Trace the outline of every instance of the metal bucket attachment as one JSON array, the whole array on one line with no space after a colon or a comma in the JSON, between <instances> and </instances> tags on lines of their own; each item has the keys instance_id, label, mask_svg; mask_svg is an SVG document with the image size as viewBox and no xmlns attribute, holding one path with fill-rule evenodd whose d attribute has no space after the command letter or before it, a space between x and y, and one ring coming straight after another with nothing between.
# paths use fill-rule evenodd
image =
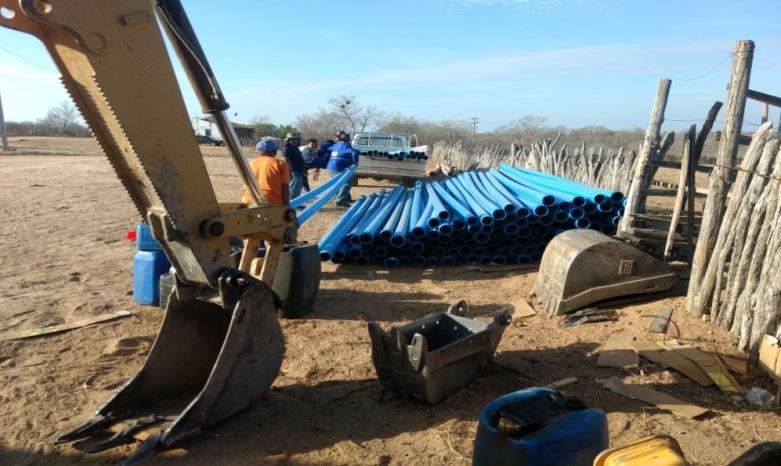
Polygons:
<instances>
[{"instance_id":1,"label":"metal bucket attachment","mask_svg":"<svg viewBox=\"0 0 781 466\"><path fill-rule=\"evenodd\" d=\"M177 290L171 293L161 328L140 372L98 408L95 418L78 428L58 438L57 443L102 436L119 421L131 420L130 426L137 425L139 419L165 420L159 434L151 437L128 463L132 463L162 447L167 447L186 438L197 435L205 428L225 420L246 408L268 390L278 374L284 354L284 343L281 329L277 320L273 294L266 285L250 276L232 271L220 278L220 297L223 303L234 303L228 310L217 304L185 297L186 292ZM139 430L126 427L127 439L113 439L114 444L129 443ZM87 445L86 451L96 451Z\"/></svg>"},{"instance_id":2,"label":"metal bucket attachment","mask_svg":"<svg viewBox=\"0 0 781 466\"><path fill-rule=\"evenodd\" d=\"M549 316L571 312L593 303L611 298L630 295L652 293L670 289L678 281L678 276L668 265L648 254L620 241L593 230L580 229L563 232L552 239L544 251L539 271L532 295L534 303L544 309Z\"/></svg>"},{"instance_id":3,"label":"metal bucket attachment","mask_svg":"<svg viewBox=\"0 0 781 466\"><path fill-rule=\"evenodd\" d=\"M384 332L376 322L369 322L369 331L372 343L372 358L378 377L382 384L407 396L433 404L440 402L454 391L472 381L493 355L506 327L512 320L507 310L495 313L491 322L484 322L459 316L450 312L434 314L405 325L391 328L389 332Z\"/></svg>"}]
</instances>

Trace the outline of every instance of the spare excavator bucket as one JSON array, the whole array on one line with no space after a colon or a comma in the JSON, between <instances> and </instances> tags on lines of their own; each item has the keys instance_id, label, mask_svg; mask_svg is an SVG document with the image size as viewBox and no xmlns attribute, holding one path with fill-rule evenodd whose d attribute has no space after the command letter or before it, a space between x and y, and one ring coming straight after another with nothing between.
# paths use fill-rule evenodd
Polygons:
<instances>
[{"instance_id":1,"label":"spare excavator bucket","mask_svg":"<svg viewBox=\"0 0 781 466\"><path fill-rule=\"evenodd\" d=\"M532 296L535 305L545 310L549 316L571 312L593 303L616 297L657 292L670 289L677 282L678 276L668 265L648 254L620 241L593 230L579 229L564 232L554 237L545 249Z\"/></svg>"},{"instance_id":2,"label":"spare excavator bucket","mask_svg":"<svg viewBox=\"0 0 781 466\"><path fill-rule=\"evenodd\" d=\"M164 423L158 434L151 437L129 463L154 452L158 447L168 447L174 443L199 434L203 428L216 424L244 409L268 390L278 374L284 354L283 336L277 319L273 293L266 285L250 276L233 272L230 278L221 281L220 295L235 304L231 312L216 304L192 299L181 300L176 290L171 293L160 331L139 373L128 382L100 407L92 420L57 439L58 443L100 436L121 421L134 419L135 423L122 430L125 436L85 447L92 452L131 442L139 430L160 421Z\"/></svg>"}]
</instances>

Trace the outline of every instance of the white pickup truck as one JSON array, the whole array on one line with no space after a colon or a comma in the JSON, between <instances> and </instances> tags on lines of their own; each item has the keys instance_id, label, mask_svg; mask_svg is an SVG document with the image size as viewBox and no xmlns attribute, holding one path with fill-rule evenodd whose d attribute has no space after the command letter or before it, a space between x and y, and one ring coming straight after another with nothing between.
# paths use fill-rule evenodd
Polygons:
<instances>
[{"instance_id":1,"label":"white pickup truck","mask_svg":"<svg viewBox=\"0 0 781 466\"><path fill-rule=\"evenodd\" d=\"M359 151L362 156L375 157L382 157L393 160L403 160L408 159L419 160L423 160L427 159L427 146L418 146L416 135L405 133L362 132L356 133L352 140L352 144L353 148Z\"/></svg>"}]
</instances>

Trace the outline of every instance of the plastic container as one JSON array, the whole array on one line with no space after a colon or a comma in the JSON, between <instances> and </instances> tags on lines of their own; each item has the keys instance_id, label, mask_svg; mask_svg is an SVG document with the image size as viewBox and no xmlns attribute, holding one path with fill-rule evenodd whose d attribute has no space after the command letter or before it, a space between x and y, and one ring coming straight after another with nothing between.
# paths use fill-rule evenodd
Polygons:
<instances>
[{"instance_id":1,"label":"plastic container","mask_svg":"<svg viewBox=\"0 0 781 466\"><path fill-rule=\"evenodd\" d=\"M163 251L146 251L140 250L135 253L134 262L133 289L133 297L139 304L150 305L158 305L160 298L159 280L161 275L168 271L171 265Z\"/></svg>"},{"instance_id":2,"label":"plastic container","mask_svg":"<svg viewBox=\"0 0 781 466\"><path fill-rule=\"evenodd\" d=\"M136 231L136 253L134 257L133 296L137 303L147 305L158 305L160 301L160 288L159 284L160 276L168 271L171 265L157 240L153 237L149 228L145 223L139 222Z\"/></svg>"},{"instance_id":3,"label":"plastic container","mask_svg":"<svg viewBox=\"0 0 781 466\"><path fill-rule=\"evenodd\" d=\"M175 272L172 267L169 271L161 275L159 281L159 306L164 310L167 306L170 295L174 288L175 282Z\"/></svg>"},{"instance_id":4,"label":"plastic container","mask_svg":"<svg viewBox=\"0 0 781 466\"><path fill-rule=\"evenodd\" d=\"M643 466L647 465L660 466L688 466L678 442L672 437L663 435L646 438L628 445L604 451L594 461L593 466Z\"/></svg>"},{"instance_id":5,"label":"plastic container","mask_svg":"<svg viewBox=\"0 0 781 466\"><path fill-rule=\"evenodd\" d=\"M579 400L565 397L559 393L545 388L530 388L505 395L489 403L480 414L473 455L473 465L478 466L590 466L598 455L609 446L607 419L603 410L585 407ZM522 421L524 429L516 435L509 435L500 430L499 421L503 417L511 416Z\"/></svg>"},{"instance_id":6,"label":"plastic container","mask_svg":"<svg viewBox=\"0 0 781 466\"><path fill-rule=\"evenodd\" d=\"M150 251L161 251L162 249L160 244L153 236L150 229L146 223L141 220L137 226L135 238L137 250Z\"/></svg>"}]
</instances>

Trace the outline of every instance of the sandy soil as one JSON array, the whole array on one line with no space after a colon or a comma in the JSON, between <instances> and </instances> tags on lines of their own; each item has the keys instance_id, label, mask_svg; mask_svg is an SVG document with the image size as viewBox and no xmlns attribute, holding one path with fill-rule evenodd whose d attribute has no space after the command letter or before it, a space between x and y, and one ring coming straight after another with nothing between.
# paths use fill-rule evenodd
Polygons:
<instances>
[{"instance_id":1,"label":"sandy soil","mask_svg":"<svg viewBox=\"0 0 781 466\"><path fill-rule=\"evenodd\" d=\"M675 309L670 335L708 350L734 352L724 331L686 315L680 298L622 307L619 321L561 330L557 321L534 317L515 321L506 332L493 365L485 375L438 406L422 405L385 390L377 383L370 356L367 320L395 325L445 308L449 302L463 298L471 300L474 316L513 305L528 295L536 275L534 268L512 272L359 268L323 264L323 279L315 314L307 319L281 321L288 347L282 371L269 395L250 410L154 459L149 464L284 464L307 465L344 464L469 464L478 413L487 402L508 392L576 375L580 380L564 390L608 412L611 445L621 445L655 433L676 436L692 464L708 465L723 464L758 441L781 440L781 420L776 412L758 412L744 403L643 360L639 369L625 370L595 367L597 348L608 336L619 331L647 339L646 328L663 304ZM134 227L139 217L106 160L98 156L76 156L71 153L97 153L97 147L89 140L12 139L12 145L42 154L58 151L65 155L0 155L0 212L6 220L0 226L0 331L34 328L121 309L133 310L135 316L57 335L0 344L0 464L108 464L129 453L130 447L94 456L82 454L71 445L53 446L50 439L90 417L98 403L138 370L163 315L160 309L136 305L131 298L133 244L123 239L126 231ZM712 409L714 413L698 420L685 419L609 392L597 382L613 375L624 376ZM236 199L240 183L229 159L219 150L209 148L206 160L221 200ZM302 228L301 238L316 241L342 213L328 208ZM749 376L740 378L744 386L769 383L754 366ZM383 183L361 181L356 193L372 191Z\"/></svg>"}]
</instances>

